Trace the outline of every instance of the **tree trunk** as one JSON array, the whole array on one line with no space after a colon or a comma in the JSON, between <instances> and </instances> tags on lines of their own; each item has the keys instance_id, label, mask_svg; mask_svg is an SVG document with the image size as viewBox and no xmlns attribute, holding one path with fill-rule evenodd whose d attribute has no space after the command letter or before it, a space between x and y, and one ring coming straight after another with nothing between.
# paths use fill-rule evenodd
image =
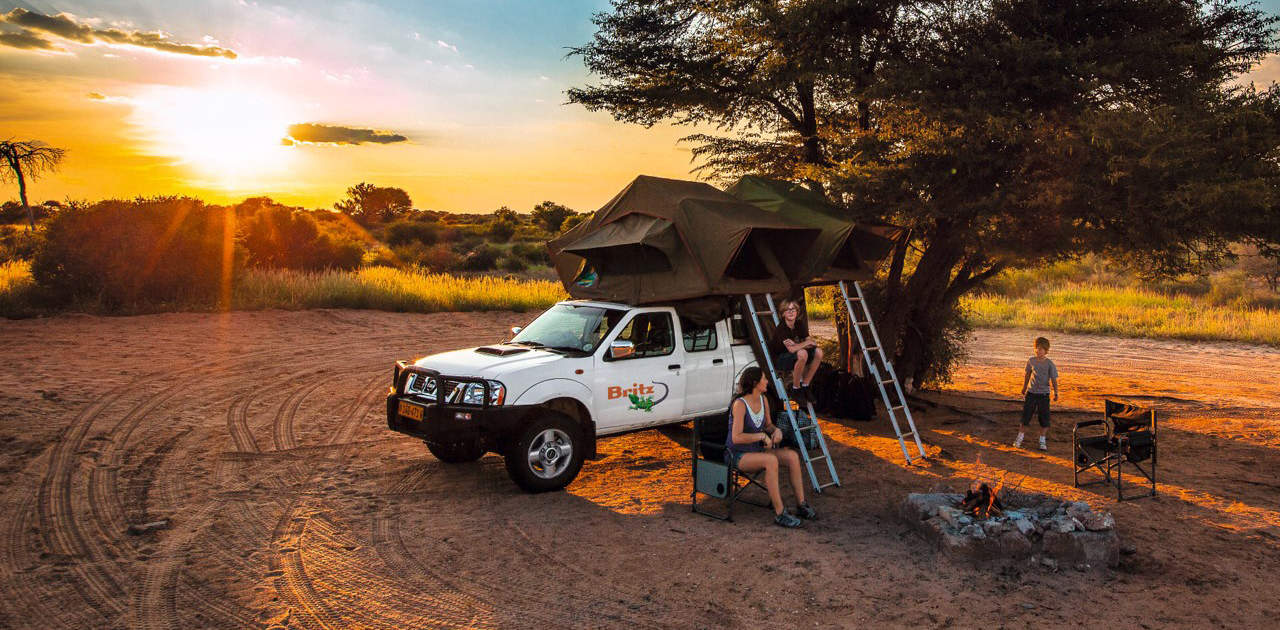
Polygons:
<instances>
[{"instance_id":1,"label":"tree trunk","mask_svg":"<svg viewBox=\"0 0 1280 630\"><path fill-rule=\"evenodd\" d=\"M14 168L19 186L20 201L23 207L27 212L29 220L30 230L35 231L34 218L34 214L32 209L29 204L26 192L25 179L20 167Z\"/></svg>"}]
</instances>

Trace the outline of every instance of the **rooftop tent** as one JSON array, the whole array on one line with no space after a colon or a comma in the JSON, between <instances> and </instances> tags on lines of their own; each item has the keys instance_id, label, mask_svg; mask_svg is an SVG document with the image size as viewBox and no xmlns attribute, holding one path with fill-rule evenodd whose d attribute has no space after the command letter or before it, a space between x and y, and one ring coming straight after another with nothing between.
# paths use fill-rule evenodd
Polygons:
<instances>
[{"instance_id":1,"label":"rooftop tent","mask_svg":"<svg viewBox=\"0 0 1280 630\"><path fill-rule=\"evenodd\" d=\"M803 259L797 261L799 284L811 285L847 280L865 280L873 274L875 266L892 251L893 242L900 230L893 226L855 223L842 216L842 212L819 193L797 184L755 176L745 176L725 191L739 199L794 223L820 229L821 233Z\"/></svg>"},{"instance_id":2,"label":"rooftop tent","mask_svg":"<svg viewBox=\"0 0 1280 630\"><path fill-rule=\"evenodd\" d=\"M671 302L713 296L786 291L799 279L801 257L794 254L811 248L820 230L795 224L774 213L762 211L704 183L640 176L586 221L548 244L553 263L568 293L575 298L611 300L632 304Z\"/></svg>"}]
</instances>

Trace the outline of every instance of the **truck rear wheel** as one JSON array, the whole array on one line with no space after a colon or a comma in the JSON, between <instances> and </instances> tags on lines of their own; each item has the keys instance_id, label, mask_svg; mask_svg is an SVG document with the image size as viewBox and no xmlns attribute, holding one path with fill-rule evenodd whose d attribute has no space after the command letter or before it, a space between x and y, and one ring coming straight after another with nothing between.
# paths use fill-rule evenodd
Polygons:
<instances>
[{"instance_id":1,"label":"truck rear wheel","mask_svg":"<svg viewBox=\"0 0 1280 630\"><path fill-rule=\"evenodd\" d=\"M426 442L428 449L439 460L446 463L466 463L475 461L484 455L485 451L479 441L467 441L454 443L441 444Z\"/></svg>"},{"instance_id":2,"label":"truck rear wheel","mask_svg":"<svg viewBox=\"0 0 1280 630\"><path fill-rule=\"evenodd\" d=\"M534 493L558 490L568 485L578 474L582 466L586 449L585 439L580 426L570 418L556 412L546 411L537 417L517 438L509 444L504 454L505 464L511 479L525 491Z\"/></svg>"}]
</instances>

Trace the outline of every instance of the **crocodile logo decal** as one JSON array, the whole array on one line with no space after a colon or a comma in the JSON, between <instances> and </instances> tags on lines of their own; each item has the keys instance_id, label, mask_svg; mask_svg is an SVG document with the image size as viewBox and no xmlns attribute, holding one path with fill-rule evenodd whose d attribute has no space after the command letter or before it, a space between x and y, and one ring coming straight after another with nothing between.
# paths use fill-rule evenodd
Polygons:
<instances>
[{"instance_id":1,"label":"crocodile logo decal","mask_svg":"<svg viewBox=\"0 0 1280 630\"><path fill-rule=\"evenodd\" d=\"M628 410L640 410L646 412L651 412L653 408L667 398L669 394L669 387L663 383L654 381L650 383L655 387L643 387L648 392L653 392L656 387L661 387L663 391L660 397L655 400L654 395L645 396L641 396L633 392L628 394L629 399L633 405Z\"/></svg>"}]
</instances>

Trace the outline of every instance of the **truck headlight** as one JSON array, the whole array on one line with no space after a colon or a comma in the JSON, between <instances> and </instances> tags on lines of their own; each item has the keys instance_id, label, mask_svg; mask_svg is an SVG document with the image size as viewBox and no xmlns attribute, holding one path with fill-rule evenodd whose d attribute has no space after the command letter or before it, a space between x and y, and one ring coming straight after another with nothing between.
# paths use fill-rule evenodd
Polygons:
<instances>
[{"instance_id":1,"label":"truck headlight","mask_svg":"<svg viewBox=\"0 0 1280 630\"><path fill-rule=\"evenodd\" d=\"M462 399L462 404L481 406L484 404L484 386L480 383L469 383L465 390ZM505 388L500 382L494 381L487 381L490 393L489 400L489 405L501 405L505 397Z\"/></svg>"}]
</instances>

